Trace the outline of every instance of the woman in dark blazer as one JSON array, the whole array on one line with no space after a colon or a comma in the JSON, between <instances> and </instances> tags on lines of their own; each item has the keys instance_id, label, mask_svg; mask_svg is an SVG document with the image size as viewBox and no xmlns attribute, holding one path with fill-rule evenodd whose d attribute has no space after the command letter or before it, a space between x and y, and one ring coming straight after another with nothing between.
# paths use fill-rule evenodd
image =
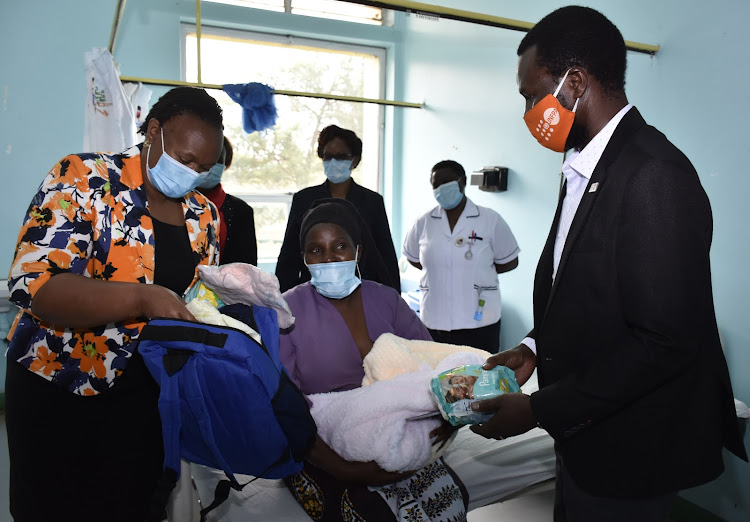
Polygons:
<instances>
[{"instance_id":1,"label":"woman in dark blazer","mask_svg":"<svg viewBox=\"0 0 750 522\"><path fill-rule=\"evenodd\" d=\"M244 200L224 192L221 183L221 179L225 170L230 167L233 157L233 149L228 139L224 136L224 148L217 164L211 170L209 175L199 189L207 197L218 207L220 215L220 228L219 232L220 250L220 264L222 265L234 262L242 262L257 265L257 246L254 219L254 211Z\"/></svg>"},{"instance_id":2,"label":"woman in dark blazer","mask_svg":"<svg viewBox=\"0 0 750 522\"><path fill-rule=\"evenodd\" d=\"M368 252L366 258L360 268L362 278L372 280L391 287L400 292L400 278L397 259L382 196L377 193L359 185L351 178L351 171L361 162L362 142L353 131L330 125L322 130L319 135L317 152L323 163L326 181L320 185L305 188L294 195L286 230L275 272L282 292L311 279L303 260L299 248L299 237L302 218L316 200L333 197L345 199L353 203L366 223L375 242L377 252ZM386 274L373 268L378 265L372 257L379 255L386 267Z\"/></svg>"}]
</instances>

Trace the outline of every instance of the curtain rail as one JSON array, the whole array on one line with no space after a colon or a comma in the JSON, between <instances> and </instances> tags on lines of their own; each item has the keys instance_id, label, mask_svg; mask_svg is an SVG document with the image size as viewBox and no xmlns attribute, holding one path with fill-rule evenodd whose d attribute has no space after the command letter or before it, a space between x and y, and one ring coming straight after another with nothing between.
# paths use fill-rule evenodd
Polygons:
<instances>
[{"instance_id":1,"label":"curtain rail","mask_svg":"<svg viewBox=\"0 0 750 522\"><path fill-rule=\"evenodd\" d=\"M313 93L275 89L273 91L275 95L330 99L340 101L344 101L366 103L411 108L424 108L424 104L408 102L347 96L322 93ZM165 86L188 86L201 88L223 90L223 85L160 79L145 78L126 76L119 76L120 80L124 82L140 82L145 84Z\"/></svg>"},{"instance_id":2,"label":"curtain rail","mask_svg":"<svg viewBox=\"0 0 750 522\"><path fill-rule=\"evenodd\" d=\"M114 54L115 43L125 5L126 0L118 0L117 3L111 29L109 43L108 47L110 54Z\"/></svg>"}]
</instances>

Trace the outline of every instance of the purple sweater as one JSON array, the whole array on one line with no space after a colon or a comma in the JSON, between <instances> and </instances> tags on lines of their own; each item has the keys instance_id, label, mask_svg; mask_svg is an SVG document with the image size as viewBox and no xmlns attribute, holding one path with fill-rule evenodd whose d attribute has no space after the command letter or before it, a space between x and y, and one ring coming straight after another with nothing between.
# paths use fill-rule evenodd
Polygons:
<instances>
[{"instance_id":1,"label":"purple sweater","mask_svg":"<svg viewBox=\"0 0 750 522\"><path fill-rule=\"evenodd\" d=\"M280 351L281 359L291 378L305 395L353 389L359 387L364 376L362 358L344 319L328 299L320 295L308 281L291 289L283 294L295 318L295 324L287 331L282 330L280 338ZM431 340L430 334L419 318L394 289L365 279L362 283L361 294L368 333L371 340L375 341L382 333L390 333L406 339Z\"/></svg>"}]
</instances>

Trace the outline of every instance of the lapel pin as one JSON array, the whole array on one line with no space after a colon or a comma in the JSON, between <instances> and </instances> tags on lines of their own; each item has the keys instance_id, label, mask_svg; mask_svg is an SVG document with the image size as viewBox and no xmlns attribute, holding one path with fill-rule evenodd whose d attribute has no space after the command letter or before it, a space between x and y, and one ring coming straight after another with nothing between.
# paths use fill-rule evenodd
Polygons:
<instances>
[{"instance_id":1,"label":"lapel pin","mask_svg":"<svg viewBox=\"0 0 750 522\"><path fill-rule=\"evenodd\" d=\"M590 187L588 192L591 193L596 192L598 188L599 184L598 182L594 182Z\"/></svg>"}]
</instances>

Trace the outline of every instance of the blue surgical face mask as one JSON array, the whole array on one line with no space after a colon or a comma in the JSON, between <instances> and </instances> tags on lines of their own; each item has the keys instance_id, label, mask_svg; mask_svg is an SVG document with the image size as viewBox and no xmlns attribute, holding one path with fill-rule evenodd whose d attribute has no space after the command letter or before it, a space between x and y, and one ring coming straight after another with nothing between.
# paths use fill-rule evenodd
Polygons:
<instances>
[{"instance_id":1,"label":"blue surgical face mask","mask_svg":"<svg viewBox=\"0 0 750 522\"><path fill-rule=\"evenodd\" d=\"M332 183L336 184L345 182L346 180L350 178L352 169L352 160L343 160L331 159L329 160L324 160L323 163L324 172L328 180Z\"/></svg>"},{"instance_id":2,"label":"blue surgical face mask","mask_svg":"<svg viewBox=\"0 0 750 522\"><path fill-rule=\"evenodd\" d=\"M443 184L434 189L433 192L435 198L440 206L444 209L449 210L455 208L461 201L463 197L458 181L452 181Z\"/></svg>"},{"instance_id":3,"label":"blue surgical face mask","mask_svg":"<svg viewBox=\"0 0 750 522\"><path fill-rule=\"evenodd\" d=\"M354 260L349 261L309 264L305 263L311 274L311 283L321 295L328 298L335 299L341 299L350 295L361 283L361 279L356 276L358 247Z\"/></svg>"},{"instance_id":4,"label":"blue surgical face mask","mask_svg":"<svg viewBox=\"0 0 750 522\"><path fill-rule=\"evenodd\" d=\"M159 192L170 198L181 198L196 188L207 176L208 172L198 173L170 156L166 151L164 147L163 129L161 129L162 149L162 154L157 163L153 168L149 168L150 146L147 155L146 170L151 182Z\"/></svg>"},{"instance_id":5,"label":"blue surgical face mask","mask_svg":"<svg viewBox=\"0 0 750 522\"><path fill-rule=\"evenodd\" d=\"M220 182L226 167L223 163L217 163L209 170L208 174L202 182L197 186L200 188L207 189L211 189L217 186Z\"/></svg>"}]
</instances>

